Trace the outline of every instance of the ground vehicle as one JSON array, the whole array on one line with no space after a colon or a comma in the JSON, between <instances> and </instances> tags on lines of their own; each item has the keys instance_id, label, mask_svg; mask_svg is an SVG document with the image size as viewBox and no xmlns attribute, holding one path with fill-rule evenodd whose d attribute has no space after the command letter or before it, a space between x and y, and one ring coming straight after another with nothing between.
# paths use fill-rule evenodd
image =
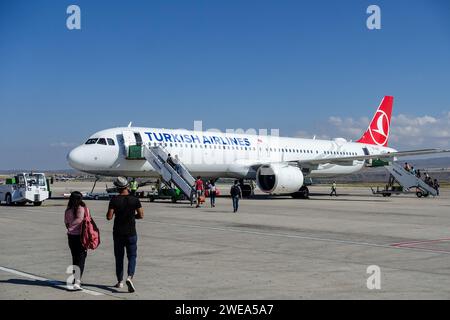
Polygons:
<instances>
[{"instance_id":1,"label":"ground vehicle","mask_svg":"<svg viewBox=\"0 0 450 320\"><path fill-rule=\"evenodd\" d=\"M158 190L153 190L148 193L148 197L150 201L151 202L152 202L157 199L170 199L174 203L178 201L179 200L185 200L187 199L181 191L177 188L169 188L164 186L157 191Z\"/></svg>"},{"instance_id":2,"label":"ground vehicle","mask_svg":"<svg viewBox=\"0 0 450 320\"><path fill-rule=\"evenodd\" d=\"M13 177L6 179L6 184L0 186L0 203L4 202L8 205L18 204L19 205L24 205L27 203L32 203L36 206L40 206L44 200L49 199L49 188L47 180L43 173L20 173Z\"/></svg>"}]
</instances>

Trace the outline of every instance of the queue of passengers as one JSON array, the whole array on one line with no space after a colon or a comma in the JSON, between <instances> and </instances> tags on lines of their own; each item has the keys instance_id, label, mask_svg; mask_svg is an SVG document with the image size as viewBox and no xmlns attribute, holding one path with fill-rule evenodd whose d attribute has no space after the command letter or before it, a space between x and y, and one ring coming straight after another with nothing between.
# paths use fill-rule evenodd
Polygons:
<instances>
[{"instance_id":1,"label":"queue of passengers","mask_svg":"<svg viewBox=\"0 0 450 320\"><path fill-rule=\"evenodd\" d=\"M437 195L439 195L439 190L440 186L437 179L432 179L427 172L425 172L423 181L437 191ZM406 161L403 168L408 172L416 176L417 178L422 179L422 173L418 168L417 170L407 162Z\"/></svg>"}]
</instances>

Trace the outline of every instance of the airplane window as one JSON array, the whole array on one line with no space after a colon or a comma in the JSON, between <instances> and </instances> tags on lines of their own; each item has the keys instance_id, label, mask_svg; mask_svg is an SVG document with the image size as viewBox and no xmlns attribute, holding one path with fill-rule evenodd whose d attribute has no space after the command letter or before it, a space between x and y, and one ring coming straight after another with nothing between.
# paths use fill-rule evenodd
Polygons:
<instances>
[{"instance_id":1,"label":"airplane window","mask_svg":"<svg viewBox=\"0 0 450 320\"><path fill-rule=\"evenodd\" d=\"M115 144L114 140L110 138L107 138L108 144L109 145L114 146Z\"/></svg>"},{"instance_id":2,"label":"airplane window","mask_svg":"<svg viewBox=\"0 0 450 320\"><path fill-rule=\"evenodd\" d=\"M98 139L96 138L92 138L94 139L88 139L86 143L84 143L88 145L91 144L95 144L96 143Z\"/></svg>"},{"instance_id":3,"label":"airplane window","mask_svg":"<svg viewBox=\"0 0 450 320\"><path fill-rule=\"evenodd\" d=\"M106 139L102 138L100 138L97 142L97 144L106 145L107 145Z\"/></svg>"}]
</instances>

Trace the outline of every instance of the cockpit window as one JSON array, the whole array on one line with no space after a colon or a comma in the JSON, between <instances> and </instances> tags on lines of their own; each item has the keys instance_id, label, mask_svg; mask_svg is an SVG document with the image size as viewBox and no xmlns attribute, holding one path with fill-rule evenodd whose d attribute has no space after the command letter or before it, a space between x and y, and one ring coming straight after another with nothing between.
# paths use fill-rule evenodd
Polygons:
<instances>
[{"instance_id":1,"label":"cockpit window","mask_svg":"<svg viewBox=\"0 0 450 320\"><path fill-rule=\"evenodd\" d=\"M115 143L113 139L109 138L108 139L107 137L108 145L113 146L115 145Z\"/></svg>"},{"instance_id":2,"label":"cockpit window","mask_svg":"<svg viewBox=\"0 0 450 320\"><path fill-rule=\"evenodd\" d=\"M97 143L97 144L106 145L107 145L106 139L104 138L100 138Z\"/></svg>"},{"instance_id":3,"label":"cockpit window","mask_svg":"<svg viewBox=\"0 0 450 320\"><path fill-rule=\"evenodd\" d=\"M90 140L89 138L85 144L87 145L91 144L95 144L97 142L98 138L91 138Z\"/></svg>"}]
</instances>

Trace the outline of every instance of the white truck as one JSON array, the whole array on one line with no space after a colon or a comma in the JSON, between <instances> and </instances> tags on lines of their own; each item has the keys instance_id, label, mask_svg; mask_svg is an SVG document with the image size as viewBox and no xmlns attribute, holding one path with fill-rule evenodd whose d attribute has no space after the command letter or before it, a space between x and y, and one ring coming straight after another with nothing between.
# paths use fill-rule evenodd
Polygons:
<instances>
[{"instance_id":1,"label":"white truck","mask_svg":"<svg viewBox=\"0 0 450 320\"><path fill-rule=\"evenodd\" d=\"M8 205L18 204L19 205L24 205L28 203L32 203L36 206L40 206L44 200L49 199L49 187L45 175L42 173L20 173L13 177L6 179L6 184L0 185L0 204L4 202Z\"/></svg>"}]
</instances>

